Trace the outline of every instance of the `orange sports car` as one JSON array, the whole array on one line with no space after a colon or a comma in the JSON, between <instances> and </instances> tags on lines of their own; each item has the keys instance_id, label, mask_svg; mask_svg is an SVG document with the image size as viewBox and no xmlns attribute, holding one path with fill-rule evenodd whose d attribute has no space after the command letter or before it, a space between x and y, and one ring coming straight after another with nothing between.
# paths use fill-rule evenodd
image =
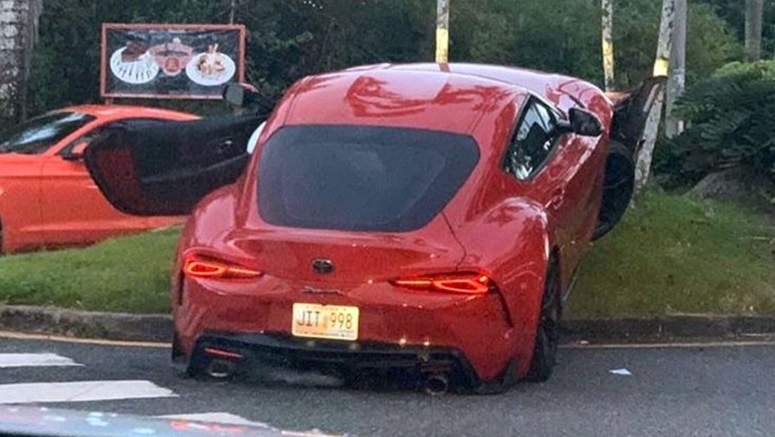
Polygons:
<instances>
[{"instance_id":1,"label":"orange sports car","mask_svg":"<svg viewBox=\"0 0 775 437\"><path fill-rule=\"evenodd\" d=\"M90 142L111 126L131 120L148 121L183 121L197 119L196 115L160 109L126 106L77 106L47 113L19 125L0 135L0 254L45 248L87 245L110 237L173 225L184 221L182 217L137 217L121 213L106 200L92 179L83 162L84 152Z\"/></svg>"}]
</instances>

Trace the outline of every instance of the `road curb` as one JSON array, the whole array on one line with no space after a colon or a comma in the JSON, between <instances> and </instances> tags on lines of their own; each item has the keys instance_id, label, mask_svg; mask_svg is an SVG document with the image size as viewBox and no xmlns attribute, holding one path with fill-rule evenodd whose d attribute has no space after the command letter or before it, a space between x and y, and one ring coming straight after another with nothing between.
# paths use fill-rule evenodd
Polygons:
<instances>
[{"instance_id":1,"label":"road curb","mask_svg":"<svg viewBox=\"0 0 775 437\"><path fill-rule=\"evenodd\" d=\"M173 329L172 318L168 315L140 315L117 313L91 312L46 307L26 306L0 306L0 330L39 334L48 334L82 338L91 338L122 341L166 342L171 341Z\"/></svg>"},{"instance_id":2,"label":"road curb","mask_svg":"<svg viewBox=\"0 0 775 437\"><path fill-rule=\"evenodd\" d=\"M562 324L563 339L567 341L614 342L710 338L734 338L775 334L775 316L720 316L698 315L670 315L647 318L605 318L564 320ZM169 342L172 336L173 326L170 315L141 315L117 313L90 312L48 307L24 306L0 306L0 330L36 334L47 334L81 338L88 338L123 341Z\"/></svg>"},{"instance_id":3,"label":"road curb","mask_svg":"<svg viewBox=\"0 0 775 437\"><path fill-rule=\"evenodd\" d=\"M572 341L609 342L618 341L622 342L636 341L712 338L716 339L764 336L775 334L775 316L730 316L682 314L676 315L657 316L649 318L618 318L572 319L563 321L562 326L565 340Z\"/></svg>"}]
</instances>

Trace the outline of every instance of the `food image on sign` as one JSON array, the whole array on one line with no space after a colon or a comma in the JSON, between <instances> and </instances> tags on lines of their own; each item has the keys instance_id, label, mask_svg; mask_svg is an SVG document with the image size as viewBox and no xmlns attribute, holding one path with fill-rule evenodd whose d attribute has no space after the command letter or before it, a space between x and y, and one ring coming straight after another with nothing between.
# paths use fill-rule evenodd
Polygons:
<instances>
[{"instance_id":1,"label":"food image on sign","mask_svg":"<svg viewBox=\"0 0 775 437\"><path fill-rule=\"evenodd\" d=\"M222 55L218 53L218 44L213 44L208 49L208 53L201 55L200 56L197 62L197 69L202 76L210 77L220 75L225 69Z\"/></svg>"},{"instance_id":2,"label":"food image on sign","mask_svg":"<svg viewBox=\"0 0 775 437\"><path fill-rule=\"evenodd\" d=\"M135 37L130 37L125 47L122 48L113 53L110 60L110 67L113 74L122 81L131 84L143 84L152 81L158 74L160 69L159 67L148 52L148 45L146 41L141 38Z\"/></svg>"},{"instance_id":3,"label":"food image on sign","mask_svg":"<svg viewBox=\"0 0 775 437\"><path fill-rule=\"evenodd\" d=\"M155 62L159 65L166 75L173 77L181 73L192 58L194 49L187 45L182 44L180 38L174 38L171 43L160 44L153 47L149 50Z\"/></svg>"},{"instance_id":4,"label":"food image on sign","mask_svg":"<svg viewBox=\"0 0 775 437\"><path fill-rule=\"evenodd\" d=\"M121 62L126 63L131 63L140 61L147 58L145 55L148 50L148 44L144 39L137 37L130 37L125 48L121 52Z\"/></svg>"},{"instance_id":5,"label":"food image on sign","mask_svg":"<svg viewBox=\"0 0 775 437\"><path fill-rule=\"evenodd\" d=\"M233 77L236 72L236 64L229 56L219 52L219 44L216 43L209 46L207 52L195 56L188 66L186 70L188 77L193 81L204 86L216 86L221 85L227 82Z\"/></svg>"}]
</instances>

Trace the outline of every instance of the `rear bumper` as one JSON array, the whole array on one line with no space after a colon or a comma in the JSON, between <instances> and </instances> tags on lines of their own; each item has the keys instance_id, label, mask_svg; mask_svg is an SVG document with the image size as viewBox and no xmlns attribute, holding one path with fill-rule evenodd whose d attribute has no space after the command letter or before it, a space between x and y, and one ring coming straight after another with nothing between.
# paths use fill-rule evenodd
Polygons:
<instances>
[{"instance_id":1,"label":"rear bumper","mask_svg":"<svg viewBox=\"0 0 775 437\"><path fill-rule=\"evenodd\" d=\"M281 335L208 333L201 336L197 341L194 351L187 363L190 368L203 369L213 360L222 358L207 352L214 349L219 351L241 356L230 360L249 371L251 367L266 366L279 367L302 371L343 372L371 372L401 371L408 375L419 377L430 374L446 374L452 383L463 386L478 386L481 382L473 368L460 351L454 349L427 347L405 347L378 343L362 342L350 343L301 339ZM183 364L186 358L178 355L178 363Z\"/></svg>"},{"instance_id":2,"label":"rear bumper","mask_svg":"<svg viewBox=\"0 0 775 437\"><path fill-rule=\"evenodd\" d=\"M193 357L208 344L236 348L257 360L280 363L325 365L329 361L348 368L376 368L380 367L425 369L438 363L464 375L466 380L473 383L497 380L515 359L525 363L530 357L517 349L517 333L505 313L500 297L494 294L477 298L404 292L383 284L365 285L343 296L310 296L299 292L303 286L288 287L285 283L262 277L262 284L249 286L220 284L206 281L185 280L181 298L174 306L175 329L178 335L177 345L182 357ZM358 342L347 342L301 339L290 335L292 324L292 307L295 302L356 306L361 311Z\"/></svg>"}]
</instances>

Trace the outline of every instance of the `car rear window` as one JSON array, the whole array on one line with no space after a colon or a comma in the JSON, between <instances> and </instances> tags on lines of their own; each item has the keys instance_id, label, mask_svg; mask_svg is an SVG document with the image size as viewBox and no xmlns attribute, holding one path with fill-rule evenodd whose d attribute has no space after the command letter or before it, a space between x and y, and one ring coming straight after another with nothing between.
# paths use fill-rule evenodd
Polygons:
<instances>
[{"instance_id":1,"label":"car rear window","mask_svg":"<svg viewBox=\"0 0 775 437\"><path fill-rule=\"evenodd\" d=\"M336 230L402 232L418 229L431 221L451 199L469 176L479 159L479 150L473 138L465 135L417 129L353 126L287 126L275 133L261 150L258 180L258 203L260 216L270 224L287 227Z\"/></svg>"}]
</instances>

